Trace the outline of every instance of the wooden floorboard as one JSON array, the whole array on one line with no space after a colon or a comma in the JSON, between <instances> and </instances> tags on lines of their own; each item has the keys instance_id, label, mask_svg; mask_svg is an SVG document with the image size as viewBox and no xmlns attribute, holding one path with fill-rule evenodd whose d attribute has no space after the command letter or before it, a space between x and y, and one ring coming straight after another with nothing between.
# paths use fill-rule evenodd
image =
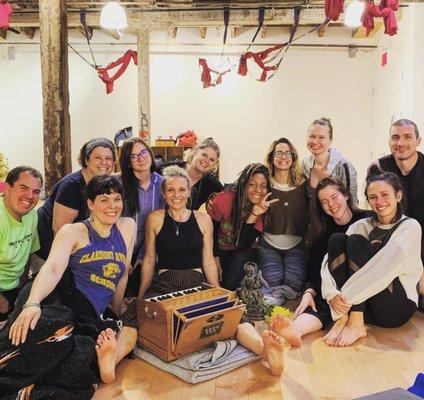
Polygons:
<instances>
[{"instance_id":1,"label":"wooden floorboard","mask_svg":"<svg viewBox=\"0 0 424 400\"><path fill-rule=\"evenodd\" d=\"M285 347L285 371L280 379L272 376L260 361L239 368L215 379L195 385L189 384L138 359L124 360L118 367L116 381L110 385L101 385L96 392L93 400L227 400L308 400L312 399L323 400L347 400L396 387L406 388L411 386L417 374L424 371L424 314L417 312L409 323L400 328L388 329L372 327L368 329L368 336L350 347L344 348L327 347L322 338L325 332L317 332L305 337L301 348Z\"/></svg>"}]
</instances>

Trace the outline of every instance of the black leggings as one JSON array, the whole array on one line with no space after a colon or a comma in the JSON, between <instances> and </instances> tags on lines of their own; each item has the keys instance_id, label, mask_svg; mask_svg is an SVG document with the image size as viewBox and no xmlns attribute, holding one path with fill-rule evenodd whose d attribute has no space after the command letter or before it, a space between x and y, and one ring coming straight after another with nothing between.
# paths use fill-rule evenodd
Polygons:
<instances>
[{"instance_id":1,"label":"black leggings","mask_svg":"<svg viewBox=\"0 0 424 400\"><path fill-rule=\"evenodd\" d=\"M364 313L365 322L379 326L392 328L401 326L410 320L416 309L416 303L407 298L405 291L398 278L395 278L386 289L364 301L363 303L352 306L351 311L359 311ZM372 245L364 236L355 234L348 236L344 233L336 233L331 236L328 245L328 266L331 274L336 282L337 286L339 290L353 274L361 268L381 249Z\"/></svg>"}]
</instances>

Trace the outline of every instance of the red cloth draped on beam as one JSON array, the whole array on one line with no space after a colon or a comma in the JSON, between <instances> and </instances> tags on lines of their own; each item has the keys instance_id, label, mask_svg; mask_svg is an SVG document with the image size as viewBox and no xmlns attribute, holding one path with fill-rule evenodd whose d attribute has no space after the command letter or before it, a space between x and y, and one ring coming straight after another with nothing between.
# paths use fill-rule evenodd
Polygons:
<instances>
[{"instance_id":1,"label":"red cloth draped on beam","mask_svg":"<svg viewBox=\"0 0 424 400\"><path fill-rule=\"evenodd\" d=\"M338 19L344 8L344 0L325 0L325 14L327 19L330 19L334 21L338 20Z\"/></svg>"},{"instance_id":2,"label":"red cloth draped on beam","mask_svg":"<svg viewBox=\"0 0 424 400\"><path fill-rule=\"evenodd\" d=\"M206 59L201 58L203 59L199 59L199 65L202 69L201 78L202 83L203 81L203 88L213 87L218 85L222 82L222 78L226 73L230 72L230 69L226 70L227 71L220 72L213 70L208 66ZM216 74L217 76L215 80L212 80L211 73Z\"/></svg>"},{"instance_id":3,"label":"red cloth draped on beam","mask_svg":"<svg viewBox=\"0 0 424 400\"><path fill-rule=\"evenodd\" d=\"M286 45L284 44L280 44L257 53L249 52L241 55L239 64L238 73L239 75L246 76L247 74L247 59L252 58L256 63L262 70L261 76L259 80L264 82L267 78L267 73L270 71L275 71L278 67L278 63L270 66L266 66L263 60L265 60L271 53L281 49Z\"/></svg>"},{"instance_id":4,"label":"red cloth draped on beam","mask_svg":"<svg viewBox=\"0 0 424 400\"><path fill-rule=\"evenodd\" d=\"M120 77L124 73L128 66L132 58L136 66L138 64L137 57L137 52L132 50L128 50L123 56L114 62L113 62L106 67L97 67L98 74L100 78L106 85L106 93L109 94L113 91L114 81ZM120 66L120 67L113 76L109 76L109 70L114 68Z\"/></svg>"},{"instance_id":5,"label":"red cloth draped on beam","mask_svg":"<svg viewBox=\"0 0 424 400\"><path fill-rule=\"evenodd\" d=\"M397 11L399 7L399 0L382 0L377 7L372 0L368 0L367 4L365 6L364 12L362 16L362 24L366 30L366 37L374 28L374 17L382 17L384 21L385 28L384 33L392 36L397 34L398 29L395 11Z\"/></svg>"},{"instance_id":6,"label":"red cloth draped on beam","mask_svg":"<svg viewBox=\"0 0 424 400\"><path fill-rule=\"evenodd\" d=\"M6 0L0 0L0 29L8 29L10 24L10 16L12 13L12 7L8 1Z\"/></svg>"}]
</instances>

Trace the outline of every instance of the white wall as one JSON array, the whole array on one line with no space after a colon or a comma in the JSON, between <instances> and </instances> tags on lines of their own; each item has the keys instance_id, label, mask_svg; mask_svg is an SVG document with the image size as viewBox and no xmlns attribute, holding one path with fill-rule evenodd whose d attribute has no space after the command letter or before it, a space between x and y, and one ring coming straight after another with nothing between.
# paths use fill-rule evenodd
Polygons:
<instances>
[{"instance_id":1,"label":"white wall","mask_svg":"<svg viewBox=\"0 0 424 400\"><path fill-rule=\"evenodd\" d=\"M213 64L218 62L222 46L213 46L221 41L222 30L209 29L206 41L201 40L196 30L179 30L175 42L163 33L152 33L151 38L151 104L153 137L175 135L186 129L193 129L202 137L213 136L222 147L221 177L223 181L232 181L247 162L261 161L270 142L277 137L286 136L295 142L302 155L306 155L305 142L306 130L312 119L325 115L332 118L335 130L334 146L356 165L359 173L360 188L364 178L366 167L373 158L385 151L387 126L394 115L418 113L417 105L424 91L413 91L413 87L423 78L412 70L424 62L424 54L411 39L416 29L415 15L411 9L404 9L398 35L392 38L385 36L355 42L373 45L375 40L382 40L378 50L359 50L355 58L349 58L347 49L311 48L292 47L274 78L264 84L249 77L242 78L233 73L224 77L224 83L216 88L202 89L197 59L204 56ZM39 49L37 45L0 44L0 86L1 140L0 151L4 152L12 166L25 162L43 170L42 117ZM137 130L137 69L132 64L116 83L114 92L106 96L104 85L98 78L95 72L70 50L69 55L72 144L74 168L78 150L85 140L97 136L112 137L118 129L131 125ZM118 58L129 48L136 49L134 36L121 39L126 45L93 45L98 64L106 64ZM323 39L314 33L302 39L302 43L352 43L351 32L343 28L331 28ZM72 31L69 40L90 60L87 45ZM288 35L275 28L263 42L283 42ZM244 48L227 46L226 51L232 63L237 64L237 56ZM389 48L389 65L384 69L378 67L382 49ZM252 29L230 42L248 42L253 34ZM15 47L15 60L8 60L5 55L9 46ZM102 43L111 40L96 31L95 38ZM410 56L413 51L421 53L419 58ZM7 37L17 41L12 33ZM207 46L197 45L205 42L211 44ZM253 70L253 74L258 76L260 72ZM193 44L181 46L181 42Z\"/></svg>"},{"instance_id":2,"label":"white wall","mask_svg":"<svg viewBox=\"0 0 424 400\"><path fill-rule=\"evenodd\" d=\"M371 148L373 160L389 152L388 141L390 124L400 118L408 118L416 122L419 128L424 129L424 116L422 112L422 108L424 101L424 79L423 75L424 65L424 6L420 4L412 4L402 10L403 17L399 23L399 33L392 37L380 34L378 48L374 53L373 70L372 129L372 139ZM388 62L386 66L381 67L381 56L385 51L388 55Z\"/></svg>"}]
</instances>

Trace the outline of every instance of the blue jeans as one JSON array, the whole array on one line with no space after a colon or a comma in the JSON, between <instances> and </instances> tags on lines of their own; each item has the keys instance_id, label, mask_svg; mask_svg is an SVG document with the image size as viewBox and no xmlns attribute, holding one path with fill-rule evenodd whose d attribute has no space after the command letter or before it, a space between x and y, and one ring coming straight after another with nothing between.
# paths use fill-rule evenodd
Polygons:
<instances>
[{"instance_id":1,"label":"blue jeans","mask_svg":"<svg viewBox=\"0 0 424 400\"><path fill-rule=\"evenodd\" d=\"M264 287L263 292L278 300L280 304L286 299L291 299L299 297L303 288L306 275L305 256L305 251L303 242L288 250L281 250L273 247L261 238L258 253L259 267L262 273L262 276L267 283L269 287Z\"/></svg>"}]
</instances>

